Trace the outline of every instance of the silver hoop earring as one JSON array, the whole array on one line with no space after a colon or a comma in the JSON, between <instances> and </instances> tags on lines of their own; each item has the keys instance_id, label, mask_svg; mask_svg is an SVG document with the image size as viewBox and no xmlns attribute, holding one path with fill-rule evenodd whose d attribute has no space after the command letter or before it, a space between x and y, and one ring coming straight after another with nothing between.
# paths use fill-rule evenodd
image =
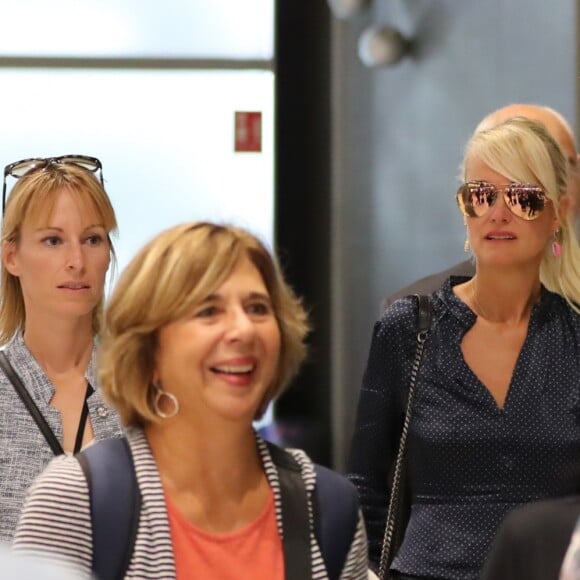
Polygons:
<instances>
[{"instance_id":1,"label":"silver hoop earring","mask_svg":"<svg viewBox=\"0 0 580 580\"><path fill-rule=\"evenodd\" d=\"M153 409L156 415L163 419L167 419L175 417L179 411L179 403L177 398L171 393L164 391L161 386L159 381L153 381L152 385L155 391L153 401ZM173 410L167 413L161 410L160 405L162 397L167 397L173 406Z\"/></svg>"}]
</instances>

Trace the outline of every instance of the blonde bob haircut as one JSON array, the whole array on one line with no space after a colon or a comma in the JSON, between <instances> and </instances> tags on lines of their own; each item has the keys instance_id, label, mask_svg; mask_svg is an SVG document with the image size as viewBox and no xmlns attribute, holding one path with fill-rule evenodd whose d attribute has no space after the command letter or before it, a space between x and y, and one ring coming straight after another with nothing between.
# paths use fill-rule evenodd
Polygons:
<instances>
[{"instance_id":1,"label":"blonde bob haircut","mask_svg":"<svg viewBox=\"0 0 580 580\"><path fill-rule=\"evenodd\" d=\"M19 178L8 197L2 220L2 243L19 246L22 224L30 221L42 227L49 225L58 195L62 191L69 191L77 201L81 210L95 209L107 234L113 266L116 260L110 235L117 232L117 223L115 213L110 200L102 185L92 172L70 163L68 164L49 164L45 167ZM26 315L22 289L19 277L11 275L3 265L1 272L0 323L0 345L6 344L25 327ZM100 300L93 313L93 329L95 336L99 334L104 300Z\"/></svg>"},{"instance_id":2,"label":"blonde bob haircut","mask_svg":"<svg viewBox=\"0 0 580 580\"><path fill-rule=\"evenodd\" d=\"M559 223L557 237L562 246L562 255L556 258L551 251L552 238L547 241L540 267L540 280L546 288L563 296L575 310L580 311L580 247L573 228L574 215L572 211L563 211L561 202L567 191L567 167L566 160L557 143L542 123L521 117L514 117L488 130L476 132L471 138L466 147L462 171L463 178L465 178L465 165L468 158L476 158L511 181L539 185L552 203Z\"/></svg>"},{"instance_id":3,"label":"blonde bob haircut","mask_svg":"<svg viewBox=\"0 0 580 580\"><path fill-rule=\"evenodd\" d=\"M242 257L247 257L259 271L268 292L281 333L281 350L275 377L258 409L257 418L262 414L271 400L280 394L297 372L306 355L305 338L309 328L306 313L300 301L285 282L278 266L266 247L253 235L241 228L204 222L180 225L164 231L147 244L130 263L121 275L105 312L105 326L101 346L99 367L101 391L106 398L118 411L124 426L144 425L160 420L153 410L152 402L154 393L152 383L155 365L159 331L169 323L189 317L202 302L224 283Z\"/></svg>"}]
</instances>

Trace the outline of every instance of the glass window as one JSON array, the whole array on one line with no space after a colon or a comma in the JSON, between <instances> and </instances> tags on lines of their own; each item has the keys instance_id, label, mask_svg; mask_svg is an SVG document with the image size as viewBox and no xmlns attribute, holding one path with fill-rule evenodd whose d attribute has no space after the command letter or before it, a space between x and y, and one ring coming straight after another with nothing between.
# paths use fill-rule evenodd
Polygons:
<instances>
[{"instance_id":1,"label":"glass window","mask_svg":"<svg viewBox=\"0 0 580 580\"><path fill-rule=\"evenodd\" d=\"M117 212L120 234L115 244L120 271L146 241L163 229L181 222L204 219L238 224L258 234L271 248L273 243L274 166L273 143L274 85L274 0L210 0L98 0L2 0L3 33L0 37L0 84L2 88L0 166L22 158L79 153L101 158L106 186ZM261 152L234 152L236 112L261 112ZM27 67L26 59L47 58L52 68L8 68L19 57ZM91 59L111 59L111 68L70 68L72 59L81 59L91 66ZM117 69L114 59L135 59L135 69ZM184 69L171 69L171 59L184 59ZM272 419L271 407L258 427L268 426ZM155 70L144 69L148 59L156 59Z\"/></svg>"},{"instance_id":2,"label":"glass window","mask_svg":"<svg viewBox=\"0 0 580 580\"><path fill-rule=\"evenodd\" d=\"M19 0L2 0L2 33L0 37L0 52L1 56L107 57L206 58L242 59L273 59L274 0L246 0L242 2L229 0L111 0Z\"/></svg>"},{"instance_id":3,"label":"glass window","mask_svg":"<svg viewBox=\"0 0 580 580\"><path fill-rule=\"evenodd\" d=\"M186 221L205 219L231 222L249 228L271 245L273 233L273 106L274 76L266 71L170 71L0 69L0 85L4 87L1 117L0 162L2 166L21 158L78 153L101 158L106 187L118 214L120 234L116 247L120 269L147 240L164 228ZM234 152L235 111L262 111L262 153Z\"/></svg>"}]
</instances>

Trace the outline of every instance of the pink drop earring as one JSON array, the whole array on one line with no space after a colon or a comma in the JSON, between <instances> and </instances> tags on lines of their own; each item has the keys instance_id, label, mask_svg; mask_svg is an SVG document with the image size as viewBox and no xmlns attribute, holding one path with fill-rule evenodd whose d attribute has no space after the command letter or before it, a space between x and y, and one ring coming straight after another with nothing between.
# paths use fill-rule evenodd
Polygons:
<instances>
[{"instance_id":1,"label":"pink drop earring","mask_svg":"<svg viewBox=\"0 0 580 580\"><path fill-rule=\"evenodd\" d=\"M465 253L469 253L471 248L467 230L467 220L465 216L464 215L463 221L465 229L465 239L464 246L463 248Z\"/></svg>"}]
</instances>

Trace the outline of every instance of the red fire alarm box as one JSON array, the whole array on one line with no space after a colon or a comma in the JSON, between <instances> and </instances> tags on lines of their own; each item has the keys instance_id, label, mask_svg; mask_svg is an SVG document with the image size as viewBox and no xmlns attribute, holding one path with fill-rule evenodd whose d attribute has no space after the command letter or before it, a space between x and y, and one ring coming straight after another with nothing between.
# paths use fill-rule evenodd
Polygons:
<instances>
[{"instance_id":1,"label":"red fire alarm box","mask_svg":"<svg viewBox=\"0 0 580 580\"><path fill-rule=\"evenodd\" d=\"M262 112L241 112L239 111L235 113L235 141L234 150L237 152L261 152L262 148Z\"/></svg>"}]
</instances>

